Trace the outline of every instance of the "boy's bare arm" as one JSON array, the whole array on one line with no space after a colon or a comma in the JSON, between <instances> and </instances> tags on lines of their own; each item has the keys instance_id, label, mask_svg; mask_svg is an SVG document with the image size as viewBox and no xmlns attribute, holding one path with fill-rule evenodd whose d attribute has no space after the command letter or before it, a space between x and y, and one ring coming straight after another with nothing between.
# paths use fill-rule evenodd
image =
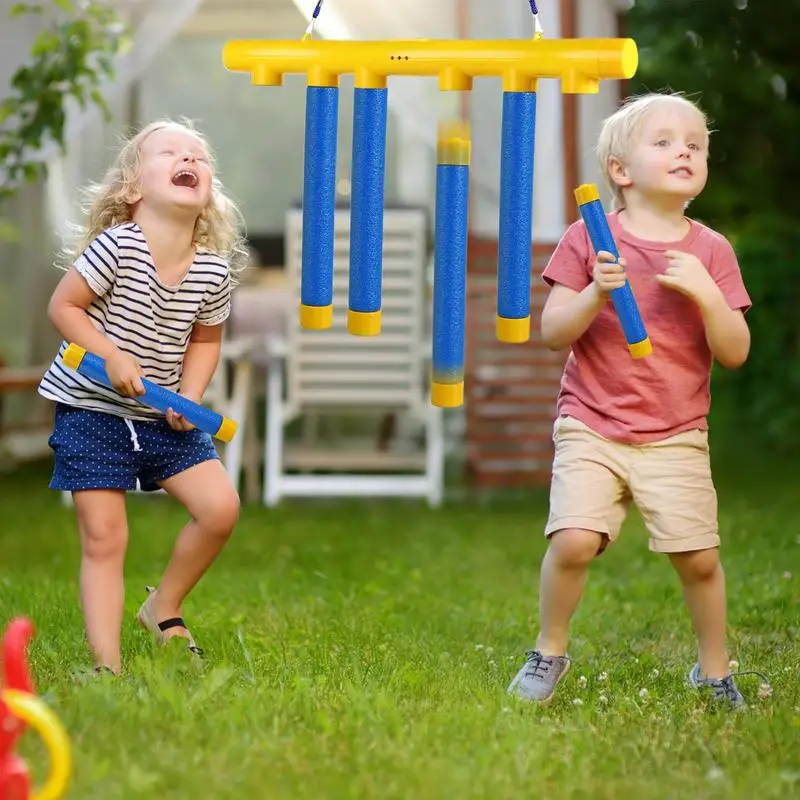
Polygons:
<instances>
[{"instance_id":1,"label":"boy's bare arm","mask_svg":"<svg viewBox=\"0 0 800 800\"><path fill-rule=\"evenodd\" d=\"M737 309L731 309L721 290L708 271L695 255L680 251L670 250L665 252L669 265L666 272L655 277L660 284L693 299L700 311L703 319L708 346L716 360L725 367L733 369L742 365L748 357L750 345L750 332L742 312Z\"/></svg>"},{"instance_id":2,"label":"boy's bare arm","mask_svg":"<svg viewBox=\"0 0 800 800\"><path fill-rule=\"evenodd\" d=\"M746 360L749 353L751 338L749 328L741 310L731 309L721 291L717 290L698 302L705 328L706 341L715 359L723 366L730 369L739 368Z\"/></svg>"},{"instance_id":3,"label":"boy's bare arm","mask_svg":"<svg viewBox=\"0 0 800 800\"><path fill-rule=\"evenodd\" d=\"M542 341L549 349L555 351L565 349L582 336L608 301L608 295L599 290L596 283L592 282L581 293L560 284L555 284L551 290L542 313L541 324Z\"/></svg>"}]
</instances>

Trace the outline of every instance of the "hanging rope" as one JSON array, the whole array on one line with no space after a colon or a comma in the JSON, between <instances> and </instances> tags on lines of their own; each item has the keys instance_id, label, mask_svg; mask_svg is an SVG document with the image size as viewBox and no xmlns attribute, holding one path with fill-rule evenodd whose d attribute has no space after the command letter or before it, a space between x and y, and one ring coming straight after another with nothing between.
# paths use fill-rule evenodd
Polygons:
<instances>
[{"instance_id":1,"label":"hanging rope","mask_svg":"<svg viewBox=\"0 0 800 800\"><path fill-rule=\"evenodd\" d=\"M529 0L530 7L534 22L534 39L540 39L544 37L544 32L540 21L538 8L536 0ZM314 27L319 16L324 0L317 0L311 19L301 40L305 41L313 36Z\"/></svg>"},{"instance_id":2,"label":"hanging rope","mask_svg":"<svg viewBox=\"0 0 800 800\"><path fill-rule=\"evenodd\" d=\"M534 21L534 39L542 39L544 36L544 32L539 19L539 13L536 1L534 0L529 0L529 3Z\"/></svg>"},{"instance_id":3,"label":"hanging rope","mask_svg":"<svg viewBox=\"0 0 800 800\"><path fill-rule=\"evenodd\" d=\"M315 24L320 13L322 5L324 0L317 0L311 19L301 40L305 41L312 37Z\"/></svg>"}]
</instances>

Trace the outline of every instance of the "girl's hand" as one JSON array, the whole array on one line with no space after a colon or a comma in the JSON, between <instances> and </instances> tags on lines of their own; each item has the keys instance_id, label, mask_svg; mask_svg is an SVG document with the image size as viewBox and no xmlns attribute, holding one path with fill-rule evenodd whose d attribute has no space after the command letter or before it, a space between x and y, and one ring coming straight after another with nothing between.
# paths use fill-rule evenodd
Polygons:
<instances>
[{"instance_id":1,"label":"girl's hand","mask_svg":"<svg viewBox=\"0 0 800 800\"><path fill-rule=\"evenodd\" d=\"M180 414L171 409L167 409L166 418L168 423L175 431L184 431L184 432L192 430L195 426L190 423Z\"/></svg>"},{"instance_id":2,"label":"girl's hand","mask_svg":"<svg viewBox=\"0 0 800 800\"><path fill-rule=\"evenodd\" d=\"M186 420L184 416L176 412L172 408L168 408L166 415L167 423L175 430L180 431L188 431L192 430L196 427ZM185 392L181 392L181 396L193 401L199 403L201 398L195 396L191 393Z\"/></svg>"},{"instance_id":3,"label":"girl's hand","mask_svg":"<svg viewBox=\"0 0 800 800\"><path fill-rule=\"evenodd\" d=\"M118 349L113 355L106 359L105 364L110 383L119 394L126 397L135 397L145 394L145 389L141 380L143 371L138 361L133 356Z\"/></svg>"}]
</instances>

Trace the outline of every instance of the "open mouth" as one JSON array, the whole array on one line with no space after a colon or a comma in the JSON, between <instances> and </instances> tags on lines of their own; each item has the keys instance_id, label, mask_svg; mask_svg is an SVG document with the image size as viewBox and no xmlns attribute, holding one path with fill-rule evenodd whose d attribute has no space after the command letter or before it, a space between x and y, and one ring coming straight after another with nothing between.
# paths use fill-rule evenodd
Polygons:
<instances>
[{"instance_id":1,"label":"open mouth","mask_svg":"<svg viewBox=\"0 0 800 800\"><path fill-rule=\"evenodd\" d=\"M183 169L179 171L173 176L172 181L173 185L195 189L198 186L199 179L196 173L190 170Z\"/></svg>"},{"instance_id":2,"label":"open mouth","mask_svg":"<svg viewBox=\"0 0 800 800\"><path fill-rule=\"evenodd\" d=\"M687 167L680 167L670 171L670 174L679 176L684 177L692 177L693 173L691 169Z\"/></svg>"}]
</instances>

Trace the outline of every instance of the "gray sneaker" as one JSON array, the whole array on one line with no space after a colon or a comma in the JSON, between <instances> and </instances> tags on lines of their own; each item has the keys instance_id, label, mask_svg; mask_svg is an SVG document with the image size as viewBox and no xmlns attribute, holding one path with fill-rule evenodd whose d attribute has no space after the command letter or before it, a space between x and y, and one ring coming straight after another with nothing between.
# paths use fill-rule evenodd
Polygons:
<instances>
[{"instance_id":1,"label":"gray sneaker","mask_svg":"<svg viewBox=\"0 0 800 800\"><path fill-rule=\"evenodd\" d=\"M547 706L551 702L557 685L569 671L572 661L566 656L543 656L539 650L531 650L526 653L526 661L508 688L508 693L513 695L522 700L535 701Z\"/></svg>"},{"instance_id":2,"label":"gray sneaker","mask_svg":"<svg viewBox=\"0 0 800 800\"><path fill-rule=\"evenodd\" d=\"M734 682L734 674L730 674L721 679L703 677L700 670L700 666L697 662L689 672L688 681L691 687L700 690L710 690L712 694L712 701L719 703L726 702L731 710L742 710L745 706L744 698ZM769 687L769 683L765 677L759 673L736 673L736 675L757 674L763 679L765 687Z\"/></svg>"}]
</instances>

